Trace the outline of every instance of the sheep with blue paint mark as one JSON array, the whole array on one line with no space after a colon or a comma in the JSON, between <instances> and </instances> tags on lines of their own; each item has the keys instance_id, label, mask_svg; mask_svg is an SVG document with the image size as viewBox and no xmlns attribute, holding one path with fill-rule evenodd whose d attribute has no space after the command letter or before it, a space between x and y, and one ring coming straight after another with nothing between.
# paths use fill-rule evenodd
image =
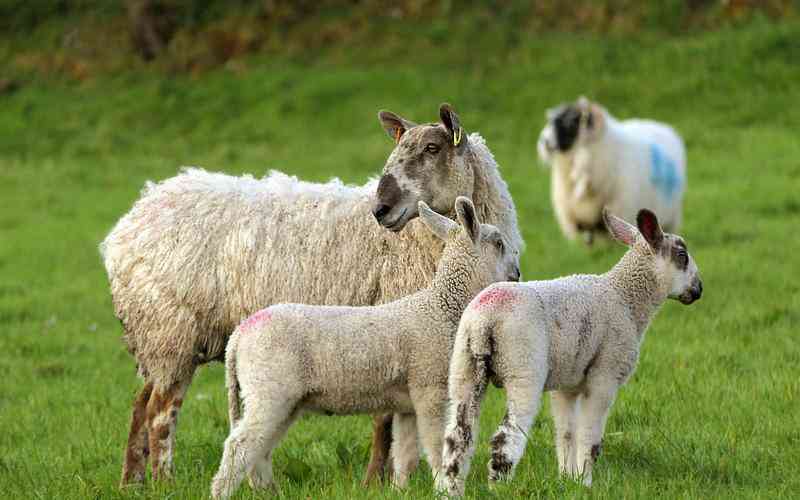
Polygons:
<instances>
[{"instance_id":1,"label":"sheep with blue paint mark","mask_svg":"<svg viewBox=\"0 0 800 500\"><path fill-rule=\"evenodd\" d=\"M563 105L547 111L547 123L539 136L537 148L540 159L552 169L551 197L556 217L564 235L573 240L582 235L589 244L597 233L605 233L601 210L605 207L630 222L634 222L639 209L647 208L656 213L667 231L678 232L682 221L682 207L686 184L686 156L683 140L672 127L656 121L640 119L618 120L600 105L581 96L576 102Z\"/></svg>"}]
</instances>

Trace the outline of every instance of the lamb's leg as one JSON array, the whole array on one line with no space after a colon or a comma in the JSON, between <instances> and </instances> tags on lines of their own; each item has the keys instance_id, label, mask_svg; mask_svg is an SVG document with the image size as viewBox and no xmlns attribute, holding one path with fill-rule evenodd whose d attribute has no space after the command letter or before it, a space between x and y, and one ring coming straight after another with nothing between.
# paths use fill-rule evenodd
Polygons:
<instances>
[{"instance_id":1,"label":"lamb's leg","mask_svg":"<svg viewBox=\"0 0 800 500\"><path fill-rule=\"evenodd\" d=\"M478 429L480 406L488 382L486 362L473 356L468 347L468 335L459 332L451 359L449 379L449 407L442 454L444 481L447 493L452 496L463 495L464 485L474 451Z\"/></svg>"},{"instance_id":2,"label":"lamb's leg","mask_svg":"<svg viewBox=\"0 0 800 500\"><path fill-rule=\"evenodd\" d=\"M373 435L370 460L365 477L362 484L365 486L377 479L381 481L385 480L385 473L390 456L390 448L391 444L393 415L388 414L378 415L373 417Z\"/></svg>"},{"instance_id":3,"label":"lamb's leg","mask_svg":"<svg viewBox=\"0 0 800 500\"><path fill-rule=\"evenodd\" d=\"M444 407L446 400L446 395L443 390L441 394L431 398L423 405L415 407L417 418L417 426L420 441L430 466L436 490L440 491L446 488L442 467L443 445L444 413Z\"/></svg>"},{"instance_id":4,"label":"lamb's leg","mask_svg":"<svg viewBox=\"0 0 800 500\"><path fill-rule=\"evenodd\" d=\"M576 465L578 475L583 478L583 483L587 486L591 486L593 466L600 454L604 429L609 410L615 398L618 387L618 383L614 380L608 380L604 379L590 379L586 390L581 399L577 419L577 430Z\"/></svg>"},{"instance_id":5,"label":"lamb's leg","mask_svg":"<svg viewBox=\"0 0 800 500\"><path fill-rule=\"evenodd\" d=\"M578 394L565 392L556 391L551 393L551 409L554 421L555 431L555 443L559 467L561 474L574 475L577 473L575 458L576 458L576 412L577 408Z\"/></svg>"},{"instance_id":6,"label":"lamb's leg","mask_svg":"<svg viewBox=\"0 0 800 500\"><path fill-rule=\"evenodd\" d=\"M416 416L413 414L395 414L392 429L393 434L392 439L391 454L394 467L394 485L403 489L406 485L410 474L416 469L419 459L419 453L417 443L417 427Z\"/></svg>"},{"instance_id":7,"label":"lamb's leg","mask_svg":"<svg viewBox=\"0 0 800 500\"><path fill-rule=\"evenodd\" d=\"M507 407L506 414L498 429L490 441L491 456L488 466L490 482L510 479L513 475L516 466L523 455L527 442L527 434L540 407L545 377L531 374L519 374L523 376L514 379L506 384L507 398Z\"/></svg>"},{"instance_id":8,"label":"lamb's leg","mask_svg":"<svg viewBox=\"0 0 800 500\"><path fill-rule=\"evenodd\" d=\"M294 409L296 401L285 401L278 397L270 400L266 406L255 404L255 408L248 413L247 406L243 417L231 432L226 440L222 460L212 483L211 492L213 498L227 498L234 493L247 473L253 488L269 489L274 487L271 460L273 451L298 414Z\"/></svg>"},{"instance_id":9,"label":"lamb's leg","mask_svg":"<svg viewBox=\"0 0 800 500\"><path fill-rule=\"evenodd\" d=\"M152 392L153 382L146 382L133 404L129 435L125 455L120 486L124 486L132 482L144 482L146 461L149 453L148 444L148 435L146 421L146 408Z\"/></svg>"},{"instance_id":10,"label":"lamb's leg","mask_svg":"<svg viewBox=\"0 0 800 500\"><path fill-rule=\"evenodd\" d=\"M147 406L147 419L152 475L155 480L172 477L172 461L174 448L177 419L183 400L191 382L193 374L193 369L188 376L166 388L155 385Z\"/></svg>"}]
</instances>

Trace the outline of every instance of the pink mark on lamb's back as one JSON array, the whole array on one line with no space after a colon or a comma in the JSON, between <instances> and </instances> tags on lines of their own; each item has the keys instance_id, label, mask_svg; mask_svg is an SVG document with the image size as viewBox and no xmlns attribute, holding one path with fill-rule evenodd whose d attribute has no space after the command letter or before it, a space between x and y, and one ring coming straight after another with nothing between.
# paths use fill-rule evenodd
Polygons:
<instances>
[{"instance_id":1,"label":"pink mark on lamb's back","mask_svg":"<svg viewBox=\"0 0 800 500\"><path fill-rule=\"evenodd\" d=\"M243 333L254 328L254 327L262 325L268 321L272 316L272 312L268 309L263 309L250 316L246 319L240 324L239 328Z\"/></svg>"},{"instance_id":2,"label":"pink mark on lamb's back","mask_svg":"<svg viewBox=\"0 0 800 500\"><path fill-rule=\"evenodd\" d=\"M508 303L512 301L515 295L514 292L508 289L500 288L493 288L480 293L474 303L474 308L484 308L500 306Z\"/></svg>"}]
</instances>

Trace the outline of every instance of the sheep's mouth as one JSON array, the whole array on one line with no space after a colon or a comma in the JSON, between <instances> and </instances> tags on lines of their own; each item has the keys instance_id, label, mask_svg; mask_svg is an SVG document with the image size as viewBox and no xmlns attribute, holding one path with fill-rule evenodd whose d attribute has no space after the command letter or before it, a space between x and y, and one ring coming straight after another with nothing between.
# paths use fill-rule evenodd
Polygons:
<instances>
[{"instance_id":1,"label":"sheep's mouth","mask_svg":"<svg viewBox=\"0 0 800 500\"><path fill-rule=\"evenodd\" d=\"M397 218L393 222L389 223L383 223L384 227L389 230L394 232L398 232L404 228L406 221L403 220L408 210L407 208L404 208Z\"/></svg>"}]
</instances>

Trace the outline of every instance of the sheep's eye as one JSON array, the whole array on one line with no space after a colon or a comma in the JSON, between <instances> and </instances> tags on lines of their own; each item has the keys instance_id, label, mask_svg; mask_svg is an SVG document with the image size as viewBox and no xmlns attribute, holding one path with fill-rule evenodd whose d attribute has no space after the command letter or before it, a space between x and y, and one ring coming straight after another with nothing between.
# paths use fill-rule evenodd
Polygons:
<instances>
[{"instance_id":1,"label":"sheep's eye","mask_svg":"<svg viewBox=\"0 0 800 500\"><path fill-rule=\"evenodd\" d=\"M432 154L436 154L439 152L440 148L437 144L432 143L428 143L424 148L425 152Z\"/></svg>"},{"instance_id":2,"label":"sheep's eye","mask_svg":"<svg viewBox=\"0 0 800 500\"><path fill-rule=\"evenodd\" d=\"M497 248L499 252L503 253L505 247L503 242L502 239L497 239L495 243L496 247Z\"/></svg>"},{"instance_id":3,"label":"sheep's eye","mask_svg":"<svg viewBox=\"0 0 800 500\"><path fill-rule=\"evenodd\" d=\"M684 251L679 251L678 254L678 260L680 264L682 267L686 267L688 264L688 254Z\"/></svg>"}]
</instances>

